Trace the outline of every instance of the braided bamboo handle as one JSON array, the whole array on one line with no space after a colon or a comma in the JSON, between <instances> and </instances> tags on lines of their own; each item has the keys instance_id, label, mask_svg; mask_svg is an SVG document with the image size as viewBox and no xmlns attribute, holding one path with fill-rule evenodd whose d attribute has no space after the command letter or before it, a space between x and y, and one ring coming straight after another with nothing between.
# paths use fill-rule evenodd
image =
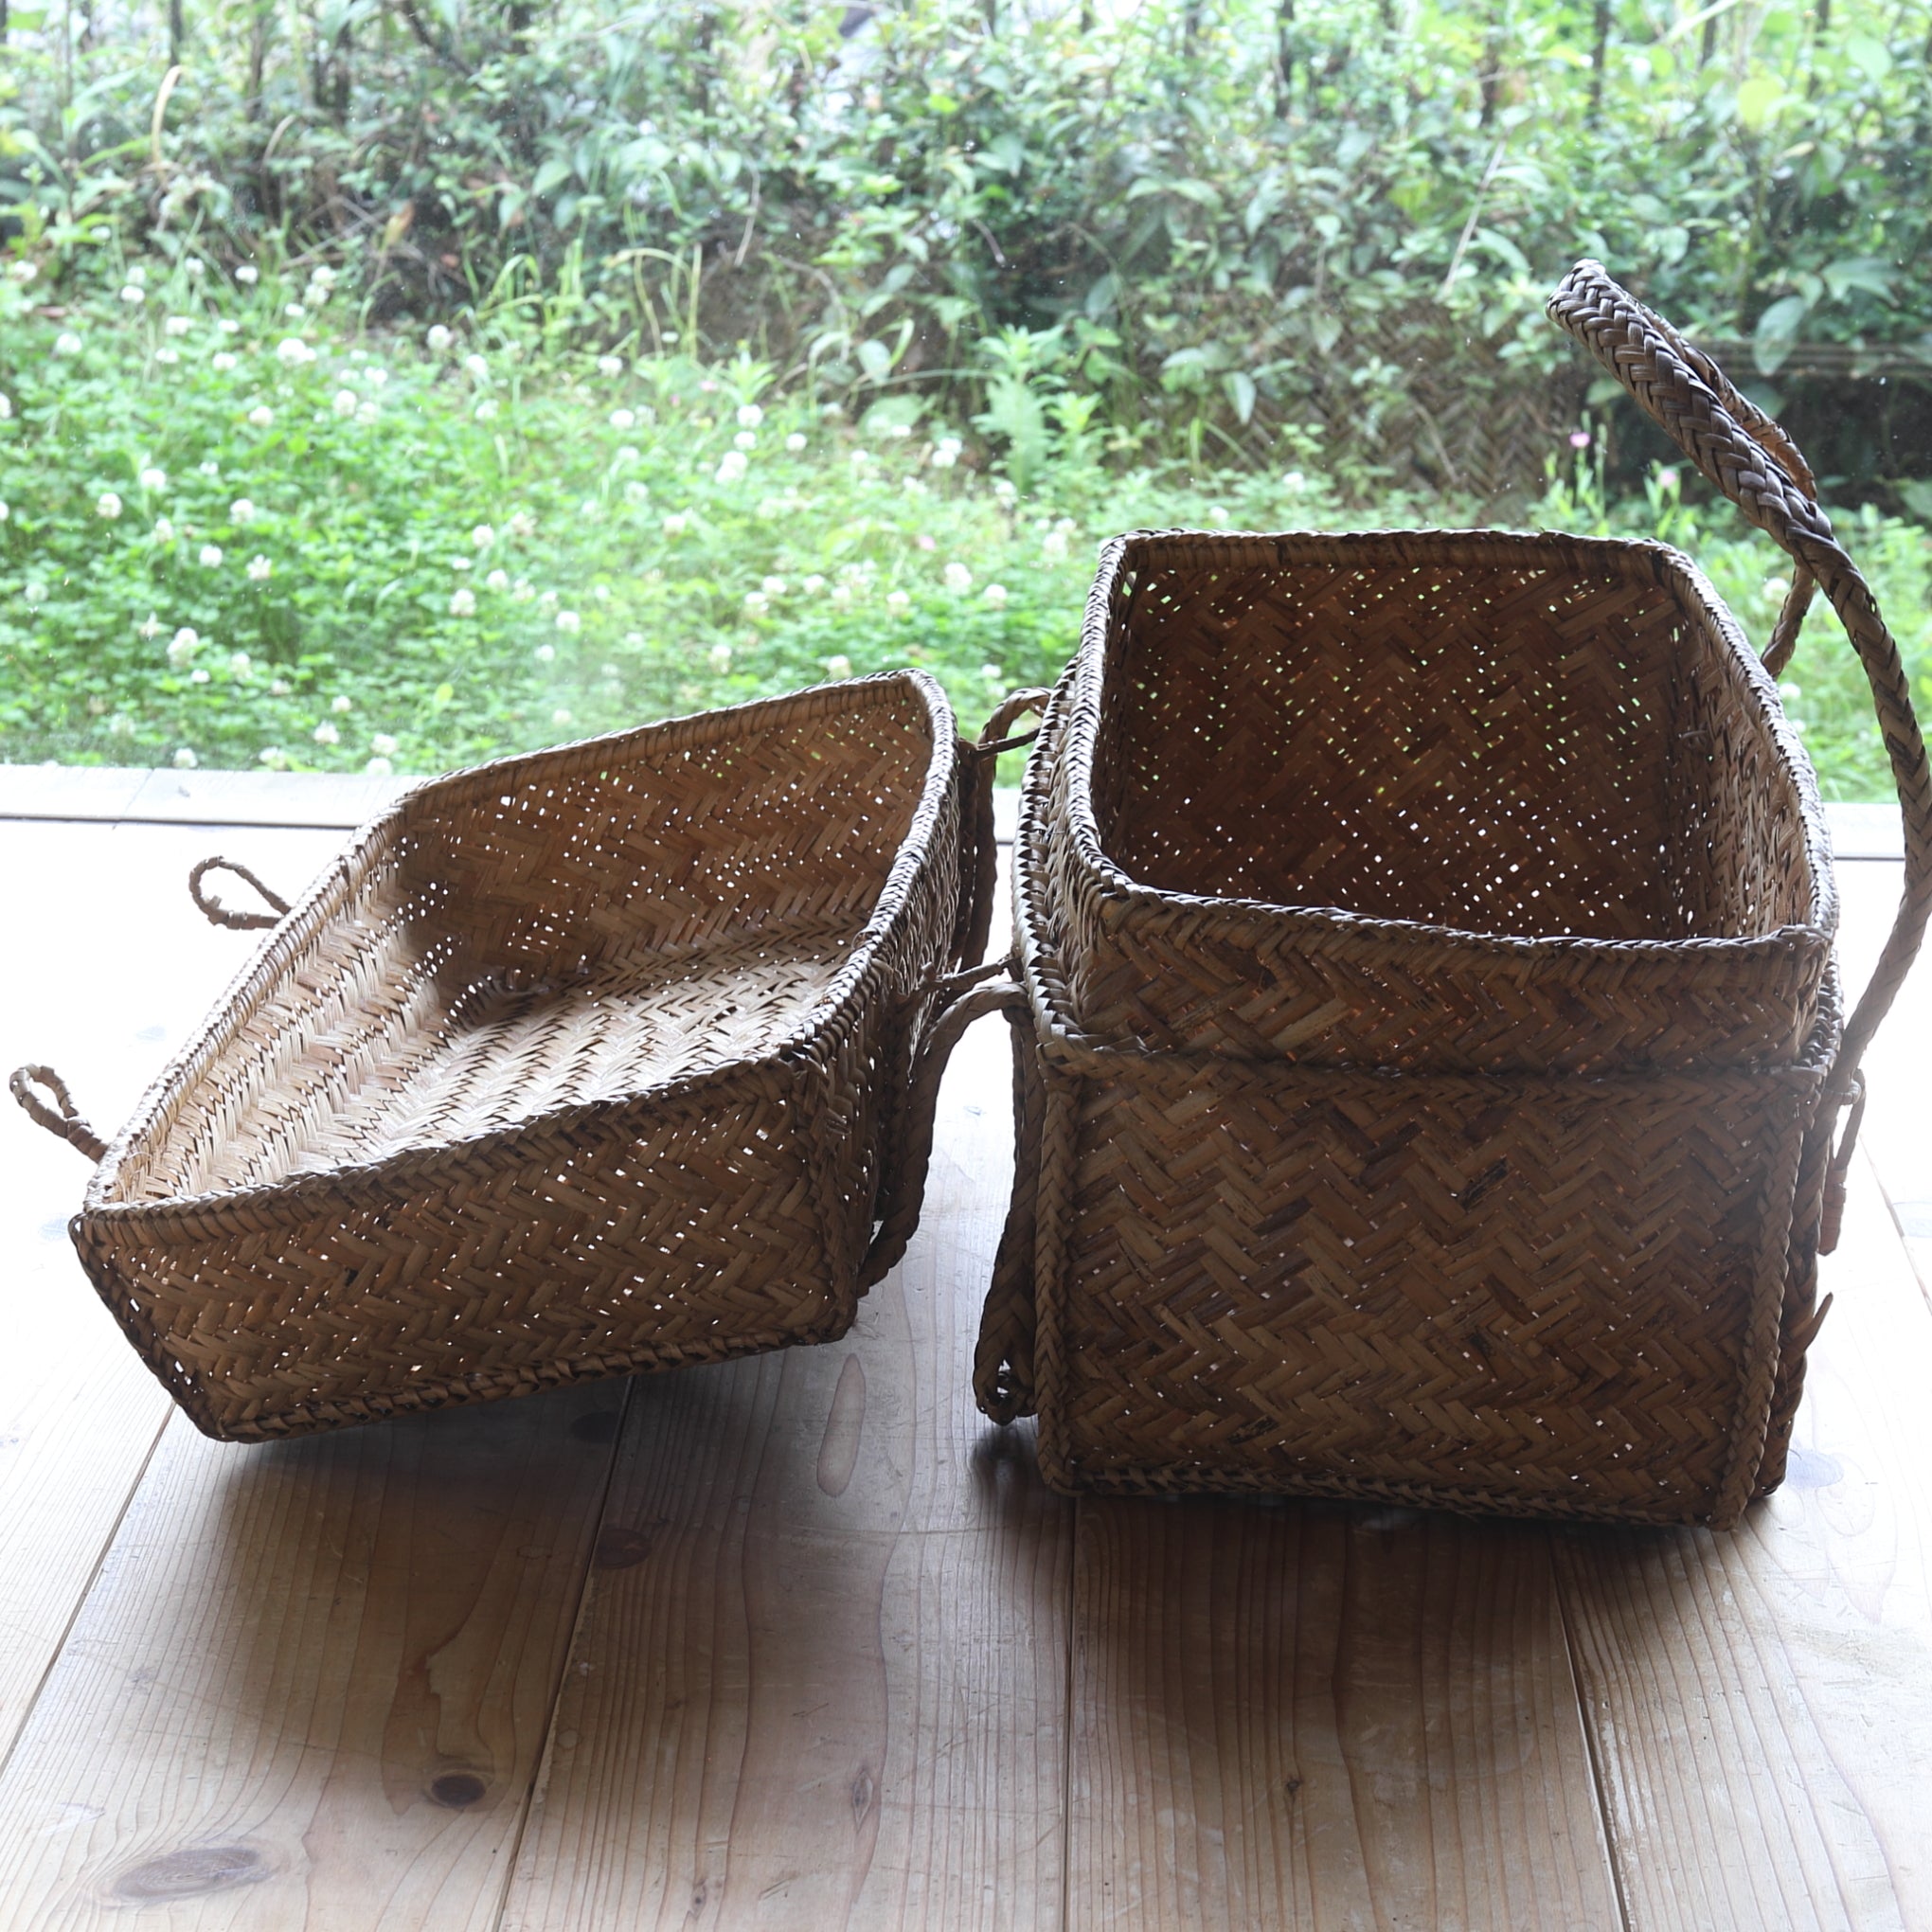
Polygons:
<instances>
[{"instance_id":1,"label":"braided bamboo handle","mask_svg":"<svg viewBox=\"0 0 1932 1932\"><path fill-rule=\"evenodd\" d=\"M1010 975L1008 962L957 975L939 984L946 1002L921 1044L903 1117L905 1137L898 1196L889 1206L863 1261L858 1285L861 1293L878 1283L901 1260L920 1221L934 1136L938 1092L952 1051L968 1026L985 1014L1025 1001L1026 996L1011 976L989 978L990 974Z\"/></svg>"},{"instance_id":2,"label":"braided bamboo handle","mask_svg":"<svg viewBox=\"0 0 1932 1932\"><path fill-rule=\"evenodd\" d=\"M1812 474L1783 431L1738 395L1713 364L1627 294L1593 260L1577 263L1547 301L1550 317L1596 356L1710 482L1790 555L1798 572L1765 662L1775 671L1788 656L1797 633L1791 607L1815 579L1834 606L1866 671L1900 799L1905 830L1905 885L1898 916L1869 986L1850 1018L1826 1093L1827 1105L1842 1105L1853 1093L1859 1062L1917 955L1932 903L1932 775L1900 656L1870 591L1812 496Z\"/></svg>"},{"instance_id":3,"label":"braided bamboo handle","mask_svg":"<svg viewBox=\"0 0 1932 1932\"><path fill-rule=\"evenodd\" d=\"M79 1113L64 1081L49 1067L30 1064L15 1070L9 1079L9 1089L19 1105L39 1124L68 1142L98 1163L107 1153L107 1144ZM49 1107L32 1089L36 1084L53 1094L59 1108Z\"/></svg>"},{"instance_id":4,"label":"braided bamboo handle","mask_svg":"<svg viewBox=\"0 0 1932 1932\"><path fill-rule=\"evenodd\" d=\"M265 885L249 868L220 856L212 856L198 863L189 873L188 887L195 904L212 923L232 929L242 930L274 927L290 910L290 903ZM213 870L226 870L247 882L276 912L272 914L252 913L229 908L203 890L203 881Z\"/></svg>"},{"instance_id":5,"label":"braided bamboo handle","mask_svg":"<svg viewBox=\"0 0 1932 1932\"><path fill-rule=\"evenodd\" d=\"M976 965L984 957L991 931L997 867L993 794L993 782L998 755L1031 742L1037 732L1009 737L1014 722L1028 712L1042 714L1051 694L1044 689L1027 689L1011 692L993 711L974 744L961 744L961 829L963 888L961 909L953 950L953 965L963 968Z\"/></svg>"}]
</instances>

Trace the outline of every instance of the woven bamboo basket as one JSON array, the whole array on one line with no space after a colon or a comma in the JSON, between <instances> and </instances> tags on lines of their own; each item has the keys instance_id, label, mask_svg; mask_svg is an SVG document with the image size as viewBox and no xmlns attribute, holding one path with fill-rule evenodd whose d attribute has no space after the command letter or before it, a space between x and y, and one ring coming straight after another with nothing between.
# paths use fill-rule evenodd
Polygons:
<instances>
[{"instance_id":1,"label":"woven bamboo basket","mask_svg":"<svg viewBox=\"0 0 1932 1932\"><path fill-rule=\"evenodd\" d=\"M1585 262L1550 306L1797 566L1766 661L1787 660L1814 584L1822 585L1868 671L1905 814L1906 895L1873 981L1846 1023L1829 951L1835 905L1814 779L1763 670L1690 564L1657 547L1465 534L1353 539L1147 539L1104 562L1085 636L1029 762L1015 858L1017 985L978 991L1014 1019L1020 1162L975 1367L980 1405L997 1420L1038 1411L1043 1473L1063 1490L1302 1492L1519 1513L1726 1525L1780 1480L1856 1121L1859 1058L1915 955L1932 889L1932 785L1896 649L1787 441L1697 353Z\"/></svg>"},{"instance_id":2,"label":"woven bamboo basket","mask_svg":"<svg viewBox=\"0 0 1932 1932\"><path fill-rule=\"evenodd\" d=\"M161 1077L113 1145L102 1145L45 1068L15 1075L16 1097L99 1162L71 1232L90 1277L131 1340L201 1429L225 1440L282 1438L421 1409L838 1336L916 1225L930 1125L909 1116L915 1061L950 1036L942 1016L961 987L944 975L983 947L992 864L990 758L960 742L937 685L911 671L834 686L486 766L424 784L373 822L287 916L210 915L276 928L206 1028Z\"/></svg>"}]
</instances>

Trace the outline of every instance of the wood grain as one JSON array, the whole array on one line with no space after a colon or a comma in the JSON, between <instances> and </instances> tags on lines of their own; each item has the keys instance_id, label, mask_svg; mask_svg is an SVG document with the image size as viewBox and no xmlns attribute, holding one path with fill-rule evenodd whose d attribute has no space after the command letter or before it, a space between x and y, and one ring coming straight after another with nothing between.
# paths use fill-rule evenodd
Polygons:
<instances>
[{"instance_id":1,"label":"wood grain","mask_svg":"<svg viewBox=\"0 0 1932 1932\"><path fill-rule=\"evenodd\" d=\"M1619 1922L1543 1530L1531 1526L1478 1524L1404 1510L1099 1499L1082 1504L1076 1564L1076 1648L1069 1802L1069 1925L1081 1928L1225 1927L1614 1928Z\"/></svg>"},{"instance_id":2,"label":"wood grain","mask_svg":"<svg viewBox=\"0 0 1932 1932\"><path fill-rule=\"evenodd\" d=\"M1068 1510L1041 1490L1023 1438L992 1430L971 1408L970 1349L1011 1174L1010 1080L1003 1027L982 1022L962 1044L945 1091L925 1222L903 1265L869 1295L854 1334L837 1345L639 1382L546 1771L503 1924L519 1932L690 1927L1050 1927L1059 1924Z\"/></svg>"},{"instance_id":3,"label":"wood grain","mask_svg":"<svg viewBox=\"0 0 1932 1932\"><path fill-rule=\"evenodd\" d=\"M493 1927L553 1697L613 1453L610 1388L585 1388L253 1450L211 1443L174 1418L0 1781L0 1923L13 1932L145 1924L273 1932Z\"/></svg>"},{"instance_id":4,"label":"wood grain","mask_svg":"<svg viewBox=\"0 0 1932 1932\"><path fill-rule=\"evenodd\" d=\"M76 1151L34 1126L8 1101L0 1124L0 1256L5 1258L8 1346L0 1351L0 1762L26 1717L170 1411L166 1396L119 1333L80 1270L66 1232L67 1218L78 1206L90 1170ZM26 1062L49 1062L64 1074L97 1126L111 1133L251 951L251 942L208 927L191 908L184 885L188 866L210 849L206 832L0 822L0 855L18 942L0 949L0 1075ZM335 842L311 833L249 833L249 850L284 873L306 878Z\"/></svg>"},{"instance_id":5,"label":"wood grain","mask_svg":"<svg viewBox=\"0 0 1932 1932\"><path fill-rule=\"evenodd\" d=\"M1869 1168L1857 1161L1841 1250L1824 1263L1824 1287L1838 1297L1815 1347L1787 1484L1728 1537L1692 1531L1562 1533L1556 1549L1631 1924L1641 1932L1815 1932L1932 1926L1932 1866L1925 1836L1932 1811L1932 1536L1927 1530L1926 1472L1932 1468L1932 1326Z\"/></svg>"}]
</instances>

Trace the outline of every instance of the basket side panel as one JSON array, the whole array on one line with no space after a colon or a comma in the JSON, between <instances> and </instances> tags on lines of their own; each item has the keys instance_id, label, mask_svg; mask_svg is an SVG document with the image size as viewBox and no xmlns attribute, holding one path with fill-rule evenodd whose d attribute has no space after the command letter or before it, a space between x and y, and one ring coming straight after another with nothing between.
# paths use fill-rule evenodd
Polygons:
<instances>
[{"instance_id":1,"label":"basket side panel","mask_svg":"<svg viewBox=\"0 0 1932 1932\"><path fill-rule=\"evenodd\" d=\"M1741 1506L1768 1415L1798 1159L1816 1079L1731 1076L1605 1083L1525 1082L1513 1097L1455 1080L1082 1082L1064 1263L1042 1292L1043 1440L1071 1483L1107 1489L1251 1489L1392 1496L1456 1507L1658 1521L1723 1520Z\"/></svg>"},{"instance_id":2,"label":"basket side panel","mask_svg":"<svg viewBox=\"0 0 1932 1932\"><path fill-rule=\"evenodd\" d=\"M534 1126L487 1166L455 1157L414 1186L346 1179L340 1190L305 1190L299 1210L259 1214L250 1228L216 1212L157 1227L134 1215L84 1215L77 1239L98 1286L151 1364L209 1434L254 1440L358 1422L399 1412L515 1394L556 1383L707 1360L844 1333L856 1308L850 1253L829 1251L826 1188L868 1200L868 1148L826 1133L823 1078L764 1067L716 1086L697 1102L639 1107Z\"/></svg>"}]
</instances>

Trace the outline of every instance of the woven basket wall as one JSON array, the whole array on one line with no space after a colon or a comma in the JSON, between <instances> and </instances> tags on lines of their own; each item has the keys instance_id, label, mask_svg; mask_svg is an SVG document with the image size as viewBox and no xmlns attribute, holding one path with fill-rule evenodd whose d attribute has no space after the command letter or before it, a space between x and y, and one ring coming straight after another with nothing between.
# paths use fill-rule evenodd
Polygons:
<instances>
[{"instance_id":1,"label":"woven basket wall","mask_svg":"<svg viewBox=\"0 0 1932 1932\"><path fill-rule=\"evenodd\" d=\"M1658 546L1478 533L1126 538L1104 556L1082 643L1029 765L1015 860L1018 985L998 993L1015 1026L1019 1167L975 1365L980 1405L998 1420L1037 1410L1043 1471L1064 1489L1293 1491L1522 1513L1726 1525L1781 1476L1862 1096L1857 1065L1916 953L1932 900L1932 780L1896 647L1783 433L1595 266L1580 265L1550 306L1796 566L1762 667L1690 564ZM1907 868L1898 921L1853 1014L1843 1018L1830 952L1836 910L1815 782L1774 693L1815 587L1827 595L1866 670L1903 806Z\"/></svg>"},{"instance_id":2,"label":"woven basket wall","mask_svg":"<svg viewBox=\"0 0 1932 1932\"><path fill-rule=\"evenodd\" d=\"M87 1271L133 1341L203 1430L234 1440L287 1436L392 1414L838 1335L851 1323L873 1225L893 1190L914 1053L975 914L977 775L937 685L905 673L815 690L493 765L424 785L376 822L281 923L210 1024L166 1074L98 1168L73 1232Z\"/></svg>"},{"instance_id":3,"label":"woven basket wall","mask_svg":"<svg viewBox=\"0 0 1932 1932\"><path fill-rule=\"evenodd\" d=\"M1073 1014L1098 1038L1328 1064L1484 1071L1736 1064L1794 1057L1811 1033L1838 915L1816 781L1768 680L1724 606L1687 560L1661 546L1487 531L1333 536L1133 535L1104 552L1070 695L1049 863L1069 921Z\"/></svg>"}]
</instances>

